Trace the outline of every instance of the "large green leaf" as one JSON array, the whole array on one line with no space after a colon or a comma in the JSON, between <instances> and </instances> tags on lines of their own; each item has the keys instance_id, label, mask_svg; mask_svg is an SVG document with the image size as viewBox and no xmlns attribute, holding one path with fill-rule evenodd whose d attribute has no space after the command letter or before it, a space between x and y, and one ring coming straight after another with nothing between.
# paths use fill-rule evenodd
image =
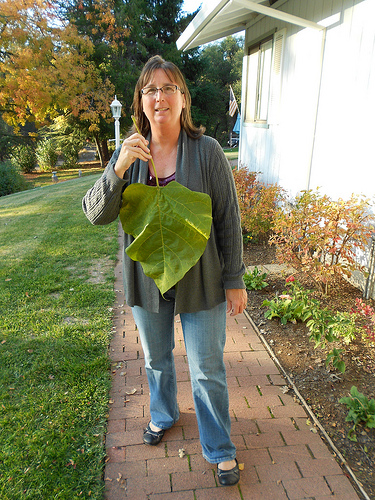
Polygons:
<instances>
[{"instance_id":1,"label":"large green leaf","mask_svg":"<svg viewBox=\"0 0 375 500\"><path fill-rule=\"evenodd\" d=\"M212 218L211 200L208 194L191 191L174 180L164 187L143 185L138 183L129 185L123 193L123 203L120 212L120 219L125 232L132 235L135 239L125 251L131 259L140 262L146 275L153 279L162 294L175 285L199 259L203 253L210 234Z\"/></svg>"}]
</instances>

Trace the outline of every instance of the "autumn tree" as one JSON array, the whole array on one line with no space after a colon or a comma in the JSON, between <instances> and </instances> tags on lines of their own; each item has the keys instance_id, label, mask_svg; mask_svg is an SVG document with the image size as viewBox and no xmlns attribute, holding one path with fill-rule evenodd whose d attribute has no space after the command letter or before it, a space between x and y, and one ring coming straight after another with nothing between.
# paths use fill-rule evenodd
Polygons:
<instances>
[{"instance_id":1,"label":"autumn tree","mask_svg":"<svg viewBox=\"0 0 375 500\"><path fill-rule=\"evenodd\" d=\"M124 76L130 79L136 78L134 68L131 67L131 56L121 57L124 52L126 53L130 43L129 35L133 27L129 21L129 14L126 10L126 3L121 0L69 0L57 2L60 14L70 25L74 25L80 36L90 41L93 49L89 56L91 64L95 67L99 78L103 81L110 80L113 89L105 104L107 111L116 93L123 105L123 115L122 124L129 113L126 107L126 100L124 100L123 82ZM113 124L112 120L101 119L98 123L93 135L100 158L104 162L109 159L107 140L113 136ZM96 106L89 100L90 96L81 96L81 109L85 116L89 121L91 112L95 112ZM130 96L130 87L134 88L134 85L128 85L128 92ZM81 127L81 123L77 122L77 128ZM137 4L136 0L133 7L133 11Z\"/></svg>"},{"instance_id":2,"label":"autumn tree","mask_svg":"<svg viewBox=\"0 0 375 500\"><path fill-rule=\"evenodd\" d=\"M113 123L109 106L115 94L123 104L122 131L131 125L131 108L135 84L143 66L150 56L158 54L178 65L186 77L193 101L193 118L196 123L205 125L209 134L221 140L228 128L228 85L239 80L237 68L241 52L239 42L231 37L217 46L210 46L202 51L194 49L185 53L177 50L176 41L191 20L193 15L181 16L182 0L22 0L17 3L11 0L0 0L0 72L3 77L0 83L0 111L7 122L17 126L27 121L34 122L38 128L60 116L67 117L70 125L86 132L87 136L95 140L102 165L108 158L107 139L113 136Z\"/></svg>"},{"instance_id":3,"label":"autumn tree","mask_svg":"<svg viewBox=\"0 0 375 500\"><path fill-rule=\"evenodd\" d=\"M94 49L92 42L86 37L80 35L74 25L61 18L56 7L53 3L40 0L23 0L17 3L10 0L3 0L0 4L0 72L2 76L0 83L0 107L4 120L16 127L28 121L34 122L38 128L62 114L71 114L87 125L88 132L94 133L99 128L100 120L110 120L108 102L113 95L114 89L109 79L102 79L100 73L90 59Z\"/></svg>"}]
</instances>

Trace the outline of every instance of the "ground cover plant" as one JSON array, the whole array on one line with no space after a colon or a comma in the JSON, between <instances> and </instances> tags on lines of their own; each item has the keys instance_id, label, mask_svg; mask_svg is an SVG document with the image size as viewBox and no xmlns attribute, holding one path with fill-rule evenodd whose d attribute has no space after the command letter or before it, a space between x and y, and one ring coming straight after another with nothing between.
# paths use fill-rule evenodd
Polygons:
<instances>
[{"instance_id":1,"label":"ground cover plant","mask_svg":"<svg viewBox=\"0 0 375 500\"><path fill-rule=\"evenodd\" d=\"M262 306L267 308L263 316L268 319L279 318L282 326L289 322L295 323L304 321L309 332L309 338L314 344L315 348L322 346L324 348L329 345L342 341L347 345L355 339L356 334L360 334L364 335L367 332L363 325L356 320L359 316L362 320L362 316L353 309L349 312L345 312L341 311L333 312L326 308L322 308L319 300L312 298L311 294L311 290L306 290L293 276L289 276L286 280L286 286L288 289L282 292L282 294L276 293L275 297L270 300L264 300ZM341 357L343 350L334 347L327 353L326 364L332 363L335 368L343 373L345 370L345 363Z\"/></svg>"},{"instance_id":2,"label":"ground cover plant","mask_svg":"<svg viewBox=\"0 0 375 500\"><path fill-rule=\"evenodd\" d=\"M355 429L360 422L370 429L375 427L375 400L373 399L369 400L364 394L360 393L357 388L353 386L348 397L341 398L340 402L346 405L349 409L346 421L354 423L352 428L349 432L348 437L353 441L357 440Z\"/></svg>"},{"instance_id":3,"label":"ground cover plant","mask_svg":"<svg viewBox=\"0 0 375 500\"><path fill-rule=\"evenodd\" d=\"M99 227L94 230L82 213L81 198L95 180L95 176L89 176L0 198L0 486L0 498L4 500L88 498L102 498L103 487L104 437L106 426L110 380L107 350L112 327L113 281L113 264L117 254L117 224Z\"/></svg>"},{"instance_id":4,"label":"ground cover plant","mask_svg":"<svg viewBox=\"0 0 375 500\"><path fill-rule=\"evenodd\" d=\"M255 265L255 268L251 271L246 272L244 276L244 282L247 290L258 290L264 288L268 286L268 284L265 280L267 279L267 273L261 273L257 267Z\"/></svg>"}]
</instances>

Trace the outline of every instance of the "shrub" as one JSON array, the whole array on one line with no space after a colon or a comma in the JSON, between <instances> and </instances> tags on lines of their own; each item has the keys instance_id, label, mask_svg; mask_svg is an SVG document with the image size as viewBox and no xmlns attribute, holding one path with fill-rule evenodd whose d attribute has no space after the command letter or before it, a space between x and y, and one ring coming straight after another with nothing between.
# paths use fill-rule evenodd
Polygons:
<instances>
[{"instance_id":1,"label":"shrub","mask_svg":"<svg viewBox=\"0 0 375 500\"><path fill-rule=\"evenodd\" d=\"M353 270L364 270L362 266L354 259L357 250L365 250L368 240L373 230L370 226L375 220L373 215L368 212L370 202L367 198L354 195L347 201L341 199L334 201L326 195L322 195L317 191L307 190L298 195L290 209L280 208L274 218L273 234L269 242L276 245L276 255L279 262L287 264L313 278L323 292L327 294L329 287L335 276L340 275L350 276Z\"/></svg>"},{"instance_id":2,"label":"shrub","mask_svg":"<svg viewBox=\"0 0 375 500\"><path fill-rule=\"evenodd\" d=\"M28 189L27 184L25 180L15 167L9 160L4 162L0 162L0 196L4 196L10 194Z\"/></svg>"},{"instance_id":3,"label":"shrub","mask_svg":"<svg viewBox=\"0 0 375 500\"><path fill-rule=\"evenodd\" d=\"M362 299L358 298L356 300L355 308L351 308L351 313L355 315L357 325L360 331L364 333L367 338L372 341L375 341L375 312L373 308L369 305L364 303Z\"/></svg>"},{"instance_id":4,"label":"shrub","mask_svg":"<svg viewBox=\"0 0 375 500\"><path fill-rule=\"evenodd\" d=\"M55 143L52 139L44 139L38 143L36 150L36 157L41 171L46 171L53 170L55 166L58 156Z\"/></svg>"},{"instance_id":5,"label":"shrub","mask_svg":"<svg viewBox=\"0 0 375 500\"><path fill-rule=\"evenodd\" d=\"M66 145L63 149L64 162L63 164L65 169L76 168L77 166L79 156L80 146L78 149L73 146L75 145L68 144L70 145Z\"/></svg>"},{"instance_id":6,"label":"shrub","mask_svg":"<svg viewBox=\"0 0 375 500\"><path fill-rule=\"evenodd\" d=\"M74 132L71 127L65 128L64 134L55 136L55 142L59 151L63 154L64 160L63 166L68 169L77 167L79 157L79 153L85 144L85 140L83 136L78 133Z\"/></svg>"},{"instance_id":7,"label":"shrub","mask_svg":"<svg viewBox=\"0 0 375 500\"><path fill-rule=\"evenodd\" d=\"M233 171L236 187L241 216L242 229L248 240L250 239L261 240L267 239L273 227L273 218L279 202L283 197L283 191L278 185L262 185L257 179L259 172L249 172L244 166L239 169Z\"/></svg>"},{"instance_id":8,"label":"shrub","mask_svg":"<svg viewBox=\"0 0 375 500\"><path fill-rule=\"evenodd\" d=\"M22 144L24 145L19 145L13 148L11 154L11 160L16 169L19 168L22 172L27 173L31 172L34 170L36 163L36 155L35 150L33 146L29 144Z\"/></svg>"}]
</instances>

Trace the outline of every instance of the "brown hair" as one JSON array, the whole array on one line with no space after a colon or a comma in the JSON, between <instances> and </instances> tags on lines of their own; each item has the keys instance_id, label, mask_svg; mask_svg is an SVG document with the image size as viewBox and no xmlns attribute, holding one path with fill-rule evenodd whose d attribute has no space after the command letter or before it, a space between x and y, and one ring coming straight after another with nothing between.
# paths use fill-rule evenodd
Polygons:
<instances>
[{"instance_id":1,"label":"brown hair","mask_svg":"<svg viewBox=\"0 0 375 500\"><path fill-rule=\"evenodd\" d=\"M149 59L143 68L135 88L133 102L133 108L135 119L141 134L146 137L150 130L150 123L143 111L142 97L141 90L151 79L154 72L158 69L163 69L170 80L176 82L179 87L185 96L185 106L182 110L180 120L181 126L191 138L198 138L202 136L205 129L203 126L197 127L193 124L191 116L191 97L186 83L184 77L178 67L173 63L165 60L160 56L156 55Z\"/></svg>"}]
</instances>

